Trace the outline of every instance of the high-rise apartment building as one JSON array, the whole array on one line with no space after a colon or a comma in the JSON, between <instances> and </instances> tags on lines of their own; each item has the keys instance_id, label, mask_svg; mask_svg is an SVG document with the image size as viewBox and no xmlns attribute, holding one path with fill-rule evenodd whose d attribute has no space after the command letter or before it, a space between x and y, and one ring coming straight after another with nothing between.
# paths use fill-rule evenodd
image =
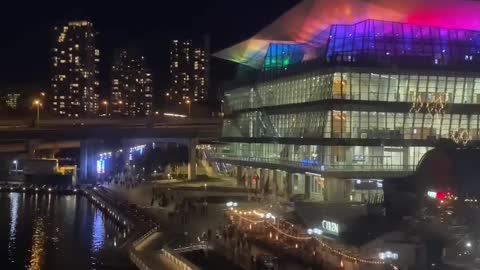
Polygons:
<instances>
[{"instance_id":1,"label":"high-rise apartment building","mask_svg":"<svg viewBox=\"0 0 480 270\"><path fill-rule=\"evenodd\" d=\"M99 60L99 51L95 46L95 38L96 32L94 31L93 24L87 21L70 22L63 26L54 27L54 39L52 51L52 74L51 83L52 95L51 102L54 113L61 116L76 117L87 115L95 115L98 109L98 94L97 94L99 83L97 79L98 72L97 67Z\"/></svg>"},{"instance_id":2,"label":"high-rise apartment building","mask_svg":"<svg viewBox=\"0 0 480 270\"><path fill-rule=\"evenodd\" d=\"M170 88L166 94L167 100L170 104L182 104L188 100L191 102L206 102L208 94L209 68L209 42L206 36L200 43L190 39L186 40L173 40L171 44L170 59Z\"/></svg>"},{"instance_id":3,"label":"high-rise apartment building","mask_svg":"<svg viewBox=\"0 0 480 270\"><path fill-rule=\"evenodd\" d=\"M112 68L112 96L111 109L112 113L119 115L138 116L147 116L152 113L153 101L153 84L152 75L146 66L145 59L138 51L130 49L120 49L115 52L114 61Z\"/></svg>"},{"instance_id":4,"label":"high-rise apartment building","mask_svg":"<svg viewBox=\"0 0 480 270\"><path fill-rule=\"evenodd\" d=\"M16 92L10 92L12 93L8 93L3 96L3 100L8 108L15 110L18 109L20 101L21 94Z\"/></svg>"}]
</instances>

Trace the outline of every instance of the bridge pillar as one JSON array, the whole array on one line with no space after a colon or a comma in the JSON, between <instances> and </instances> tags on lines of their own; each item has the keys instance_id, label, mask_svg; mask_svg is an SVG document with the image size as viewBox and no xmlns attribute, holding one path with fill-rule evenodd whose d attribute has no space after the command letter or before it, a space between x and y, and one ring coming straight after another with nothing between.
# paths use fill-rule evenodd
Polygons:
<instances>
[{"instance_id":1,"label":"bridge pillar","mask_svg":"<svg viewBox=\"0 0 480 270\"><path fill-rule=\"evenodd\" d=\"M294 179L295 175L292 173L287 173L286 189L287 197L289 198L293 195L294 187L293 189L294 183Z\"/></svg>"},{"instance_id":2,"label":"bridge pillar","mask_svg":"<svg viewBox=\"0 0 480 270\"><path fill-rule=\"evenodd\" d=\"M283 176L283 172L280 170L277 169L273 171L272 184L272 194L275 198L280 192L280 187L282 180Z\"/></svg>"},{"instance_id":3,"label":"bridge pillar","mask_svg":"<svg viewBox=\"0 0 480 270\"><path fill-rule=\"evenodd\" d=\"M197 177L197 170L196 165L197 167L197 162L196 147L198 142L197 139L190 139L188 142L188 180L195 180Z\"/></svg>"},{"instance_id":4,"label":"bridge pillar","mask_svg":"<svg viewBox=\"0 0 480 270\"><path fill-rule=\"evenodd\" d=\"M313 180L313 176L311 175L305 175L305 187L304 185L305 191L305 199L307 200L311 199L311 191L312 193L311 187Z\"/></svg>"},{"instance_id":5,"label":"bridge pillar","mask_svg":"<svg viewBox=\"0 0 480 270\"><path fill-rule=\"evenodd\" d=\"M244 177L245 173L243 167L244 166L236 166L236 174L237 186L244 187L245 185Z\"/></svg>"},{"instance_id":6,"label":"bridge pillar","mask_svg":"<svg viewBox=\"0 0 480 270\"><path fill-rule=\"evenodd\" d=\"M403 169L406 171L412 170L409 167L409 146L403 146Z\"/></svg>"},{"instance_id":7,"label":"bridge pillar","mask_svg":"<svg viewBox=\"0 0 480 270\"><path fill-rule=\"evenodd\" d=\"M28 158L33 159L35 158L35 151L36 141L34 140L30 140L27 142L27 146L26 149L27 147Z\"/></svg>"},{"instance_id":8,"label":"bridge pillar","mask_svg":"<svg viewBox=\"0 0 480 270\"><path fill-rule=\"evenodd\" d=\"M80 180L82 183L93 182L97 176L95 174L96 170L96 156L97 154L95 144L95 140L84 140L80 142Z\"/></svg>"}]
</instances>

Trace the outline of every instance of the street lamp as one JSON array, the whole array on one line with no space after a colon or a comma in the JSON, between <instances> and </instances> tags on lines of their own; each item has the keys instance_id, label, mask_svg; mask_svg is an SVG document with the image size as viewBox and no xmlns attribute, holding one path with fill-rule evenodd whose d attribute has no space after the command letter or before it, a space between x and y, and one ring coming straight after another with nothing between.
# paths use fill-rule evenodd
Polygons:
<instances>
[{"instance_id":1,"label":"street lamp","mask_svg":"<svg viewBox=\"0 0 480 270\"><path fill-rule=\"evenodd\" d=\"M108 101L104 100L102 103L105 107L105 116L108 116Z\"/></svg>"},{"instance_id":2,"label":"street lamp","mask_svg":"<svg viewBox=\"0 0 480 270\"><path fill-rule=\"evenodd\" d=\"M188 116L190 116L191 112L191 104L190 100L186 100L186 103L188 107Z\"/></svg>"},{"instance_id":3,"label":"street lamp","mask_svg":"<svg viewBox=\"0 0 480 270\"><path fill-rule=\"evenodd\" d=\"M33 101L33 104L36 108L36 124L38 127L39 123L40 113L40 108L41 104L39 100L37 99Z\"/></svg>"},{"instance_id":4,"label":"street lamp","mask_svg":"<svg viewBox=\"0 0 480 270\"><path fill-rule=\"evenodd\" d=\"M207 197L207 183L205 183L204 186L204 194L205 192L204 197L204 202L206 205Z\"/></svg>"},{"instance_id":5,"label":"street lamp","mask_svg":"<svg viewBox=\"0 0 480 270\"><path fill-rule=\"evenodd\" d=\"M18 161L17 160L13 160L13 164L15 164L15 170L17 173L18 169Z\"/></svg>"}]
</instances>

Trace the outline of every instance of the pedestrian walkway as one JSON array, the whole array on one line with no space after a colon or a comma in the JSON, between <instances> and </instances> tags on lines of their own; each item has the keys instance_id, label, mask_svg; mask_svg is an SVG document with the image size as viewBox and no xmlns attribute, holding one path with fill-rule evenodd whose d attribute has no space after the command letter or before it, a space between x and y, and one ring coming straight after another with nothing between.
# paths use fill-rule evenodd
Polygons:
<instances>
[{"instance_id":1,"label":"pedestrian walkway","mask_svg":"<svg viewBox=\"0 0 480 270\"><path fill-rule=\"evenodd\" d=\"M221 229L225 224L225 203L219 203L217 204L208 204L206 213L202 214L199 210L187 213L185 220L181 219L177 216L169 216L165 208L156 207L146 209L156 221L163 225L167 237L164 241L175 242L193 243L199 241L199 236L205 233L210 229L212 238L213 239L217 233L221 234ZM266 247L262 247L253 243L250 250L243 246L239 247L233 244L235 240L225 241L218 239L211 242L214 250L239 265L244 269L253 269L251 263L251 256L264 255L273 255L274 253ZM113 187L109 190L116 196L123 199L127 199L130 203L134 203L138 205L150 205L152 196L145 187L140 187L133 189L117 188ZM279 262L278 270L289 270L306 269L305 265L297 262L286 256L278 256ZM184 198L188 198L192 193L188 191L177 192L177 196ZM246 202L241 204L254 208L259 203L252 203Z\"/></svg>"},{"instance_id":2,"label":"pedestrian walkway","mask_svg":"<svg viewBox=\"0 0 480 270\"><path fill-rule=\"evenodd\" d=\"M275 257L279 260L277 260L276 270L294 270L307 269L307 266L299 262L297 262L287 257L282 254L275 253L267 248L262 247L252 242L251 241L250 245L244 244L243 245L238 243L239 240L235 238L236 239L228 240L216 239L213 244L215 250L219 251L226 257L233 261L236 264L240 266L245 270L256 269L256 261L260 256L265 255ZM252 258L256 258L255 260Z\"/></svg>"}]
</instances>

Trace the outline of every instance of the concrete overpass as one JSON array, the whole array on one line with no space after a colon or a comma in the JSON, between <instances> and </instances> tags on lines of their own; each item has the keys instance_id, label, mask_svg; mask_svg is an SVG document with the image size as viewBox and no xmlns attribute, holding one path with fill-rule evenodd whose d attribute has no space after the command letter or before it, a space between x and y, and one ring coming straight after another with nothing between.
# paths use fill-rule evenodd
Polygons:
<instances>
[{"instance_id":1,"label":"concrete overpass","mask_svg":"<svg viewBox=\"0 0 480 270\"><path fill-rule=\"evenodd\" d=\"M28 152L32 157L35 150L70 148L80 148L80 178L85 180L90 178L94 173L95 163L98 152L98 141L112 139L127 140L150 139L154 140L161 139L186 144L189 148L189 176L194 179L196 172L195 166L191 165L196 163L195 149L199 140L211 140L218 139L221 134L221 118L162 117L162 118L150 117L152 118L86 118L42 119L37 123L28 119L0 120L0 153L13 152Z\"/></svg>"},{"instance_id":2,"label":"concrete overpass","mask_svg":"<svg viewBox=\"0 0 480 270\"><path fill-rule=\"evenodd\" d=\"M82 140L92 138L100 139L111 138L179 138L216 139L220 136L221 130L221 118L164 118L160 119L152 118L110 119L89 119L73 118L71 119L50 119L42 120L38 123L34 123L30 120L0 120L0 141L37 140L46 140L50 141L61 140Z\"/></svg>"}]
</instances>

